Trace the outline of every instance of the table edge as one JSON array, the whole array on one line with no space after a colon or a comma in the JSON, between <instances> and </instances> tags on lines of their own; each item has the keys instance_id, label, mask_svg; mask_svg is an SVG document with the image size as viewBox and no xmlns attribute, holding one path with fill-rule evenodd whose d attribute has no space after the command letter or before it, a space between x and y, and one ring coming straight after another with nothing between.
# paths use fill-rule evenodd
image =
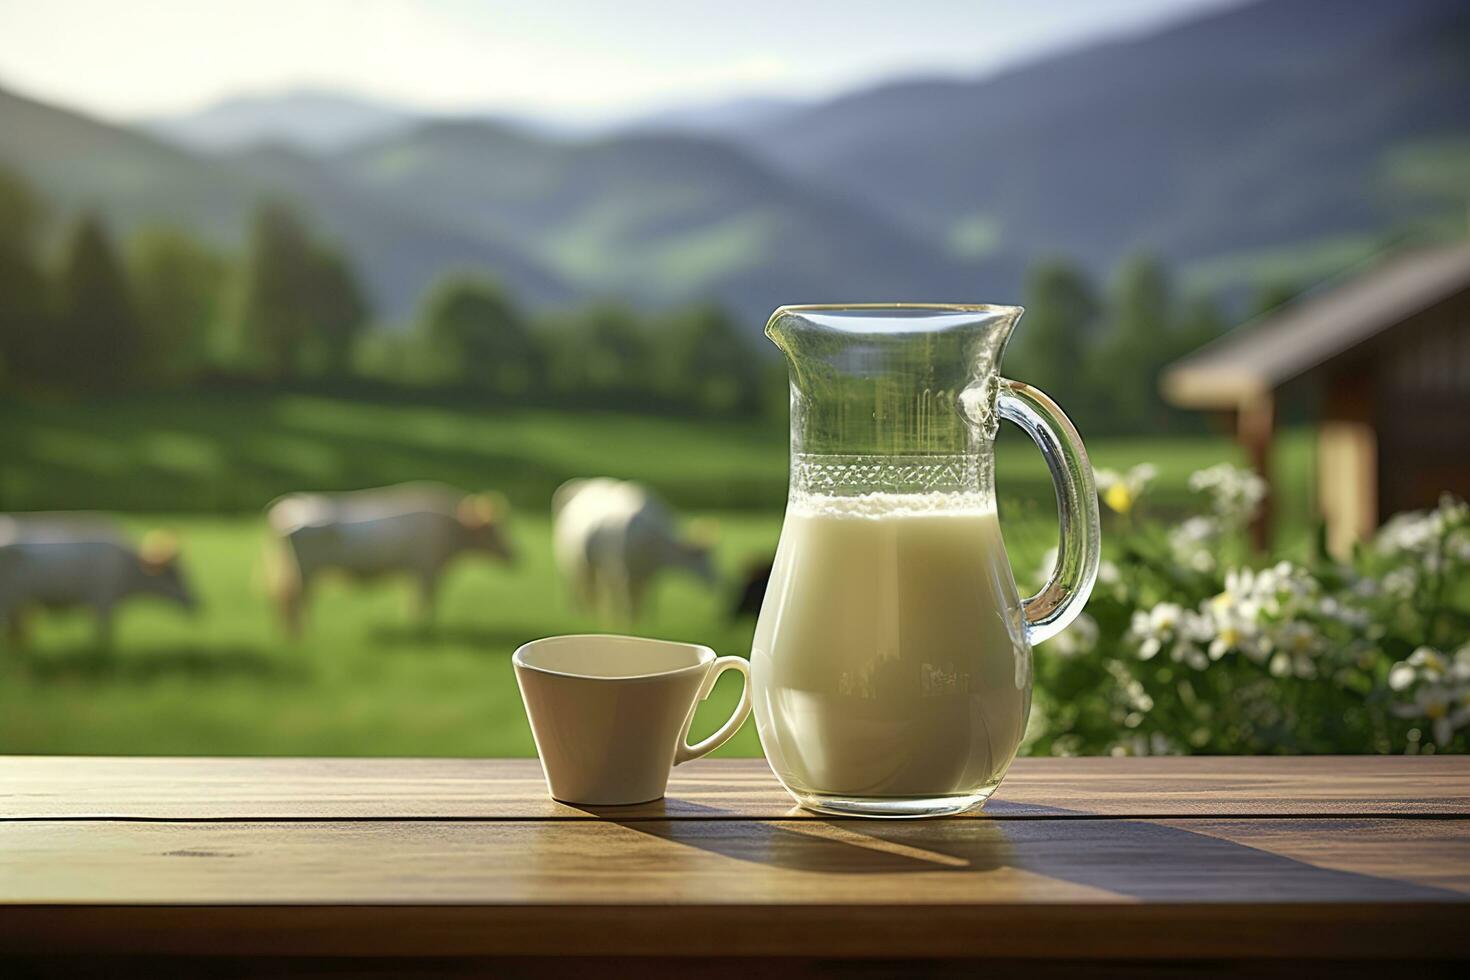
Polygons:
<instances>
[{"instance_id":1,"label":"table edge","mask_svg":"<svg viewBox=\"0 0 1470 980\"><path fill-rule=\"evenodd\" d=\"M385 905L219 904L199 905L21 904L0 906L0 955L53 955L82 952L93 955L314 956L725 956L1073 959L1470 958L1469 895L1463 900L1420 902L1112 904L1081 903L968 905L708 905L419 904Z\"/></svg>"}]
</instances>

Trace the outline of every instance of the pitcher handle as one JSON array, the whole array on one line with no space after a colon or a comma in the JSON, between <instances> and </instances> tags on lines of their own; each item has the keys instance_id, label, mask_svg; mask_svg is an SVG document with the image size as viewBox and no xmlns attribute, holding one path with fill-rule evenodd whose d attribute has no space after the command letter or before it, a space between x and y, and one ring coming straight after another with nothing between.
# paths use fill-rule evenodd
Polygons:
<instances>
[{"instance_id":1,"label":"pitcher handle","mask_svg":"<svg viewBox=\"0 0 1470 980\"><path fill-rule=\"evenodd\" d=\"M1100 556L1100 520L1092 467L1078 431L1054 401L1039 390L1021 382L1002 378L996 406L1000 417L1016 423L1032 438L1048 464L1055 490L1060 528L1057 563L1048 581L1037 594L1022 601L1028 638L1033 645L1057 635L1081 612L1096 582Z\"/></svg>"}]
</instances>

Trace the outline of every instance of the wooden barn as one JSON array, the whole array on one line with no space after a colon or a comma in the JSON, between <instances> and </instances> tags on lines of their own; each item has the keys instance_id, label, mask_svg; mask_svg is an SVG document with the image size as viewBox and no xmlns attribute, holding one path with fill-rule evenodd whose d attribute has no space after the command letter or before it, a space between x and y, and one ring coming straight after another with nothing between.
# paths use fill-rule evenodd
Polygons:
<instances>
[{"instance_id":1,"label":"wooden barn","mask_svg":"<svg viewBox=\"0 0 1470 980\"><path fill-rule=\"evenodd\" d=\"M1283 405L1304 406L1318 428L1316 474L1319 513L1326 523L1329 547L1340 555L1395 512L1432 506L1444 490L1470 497L1470 244L1395 253L1228 334L1168 367L1160 380L1163 396L1177 406L1227 414L1257 469L1269 480L1271 442ZM1258 543L1269 536L1269 509L1257 529Z\"/></svg>"}]
</instances>

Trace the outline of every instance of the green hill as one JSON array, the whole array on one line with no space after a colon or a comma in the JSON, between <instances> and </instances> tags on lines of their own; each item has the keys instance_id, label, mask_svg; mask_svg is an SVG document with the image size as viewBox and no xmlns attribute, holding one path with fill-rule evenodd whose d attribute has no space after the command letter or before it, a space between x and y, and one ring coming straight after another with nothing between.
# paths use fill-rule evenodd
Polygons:
<instances>
[{"instance_id":1,"label":"green hill","mask_svg":"<svg viewBox=\"0 0 1470 980\"><path fill-rule=\"evenodd\" d=\"M755 106L722 119L719 137L685 134L679 113L639 121L634 129L591 139L563 139L488 119L417 119L407 110L321 95L244 100L194 121L228 144L262 131L296 134L317 152L257 147L207 156L0 91L0 160L34 179L63 211L96 204L126 228L149 222L179 223L224 244L238 242L248 210L263 193L292 197L350 252L381 313L402 320L434 277L453 268L493 272L527 303L545 306L611 294L648 307L705 298L721 299L754 328L779 303L878 300L1016 300L1025 268L1040 256L1071 256L1100 277L1129 254L1145 250L1186 271L1189 285L1223 290L1289 275L1299 283L1330 275L1408 226L1445 227L1453 191L1417 189L1403 162L1470 136L1470 9L1460 0L1347 3L1330 0L1276 0L1230 8L1156 33L1066 52L983 79L908 79L813 105Z\"/></svg>"},{"instance_id":2,"label":"green hill","mask_svg":"<svg viewBox=\"0 0 1470 980\"><path fill-rule=\"evenodd\" d=\"M261 149L234 161L195 155L135 131L105 123L0 89L0 162L32 181L61 215L85 207L99 208L122 233L154 223L182 227L226 248L240 245L253 207L264 197L284 197L296 203L327 236L336 240L351 255L379 312L389 318L407 317L432 279L451 268L468 268L499 274L528 302L547 304L568 302L571 292L557 277L515 249L482 236L467 235L423 219L362 192L322 169L321 163L293 151Z\"/></svg>"},{"instance_id":3,"label":"green hill","mask_svg":"<svg viewBox=\"0 0 1470 980\"><path fill-rule=\"evenodd\" d=\"M1470 9L1460 0L1396 0L1390 3L1344 3L1337 0L1274 0L1231 9L1147 36L1085 48L983 79L902 81L849 95L742 130L743 144L793 173L845 191L936 241L964 242L976 228L1018 266L1040 255L1070 255L1103 274L1127 254L1144 249L1177 263L1361 236L1378 236L1420 216L1433 202L1395 194L1385 178L1397 149L1470 131Z\"/></svg>"},{"instance_id":4,"label":"green hill","mask_svg":"<svg viewBox=\"0 0 1470 980\"><path fill-rule=\"evenodd\" d=\"M0 88L0 163L24 175L60 210L97 206L120 224L163 223L186 227L217 243L238 241L256 191L248 180L202 158L126 128L114 126Z\"/></svg>"},{"instance_id":5,"label":"green hill","mask_svg":"<svg viewBox=\"0 0 1470 980\"><path fill-rule=\"evenodd\" d=\"M653 305L710 296L722 299L750 320L758 322L777 304L795 302L973 297L977 270L950 258L918 236L813 183L791 179L724 142L687 136L630 134L587 142L555 141L484 121L434 122L369 142L331 158L332 165L360 186L463 232L517 242L564 278L590 293L615 293Z\"/></svg>"}]
</instances>

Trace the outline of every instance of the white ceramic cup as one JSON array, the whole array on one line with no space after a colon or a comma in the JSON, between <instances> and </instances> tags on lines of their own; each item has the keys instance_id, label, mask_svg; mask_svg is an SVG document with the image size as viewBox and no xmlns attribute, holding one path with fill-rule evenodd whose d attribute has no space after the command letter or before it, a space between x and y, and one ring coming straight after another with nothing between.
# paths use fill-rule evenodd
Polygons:
<instances>
[{"instance_id":1,"label":"white ceramic cup","mask_svg":"<svg viewBox=\"0 0 1470 980\"><path fill-rule=\"evenodd\" d=\"M708 646L614 635L568 635L531 641L517 649L512 657L515 672L551 796L559 801L592 805L622 805L648 802L664 796L671 767L709 754L736 733L752 711L749 666L742 657L718 657ZM722 672L735 669L745 677L740 701L733 715L713 734L692 746L685 741L698 703L707 697Z\"/></svg>"}]
</instances>

